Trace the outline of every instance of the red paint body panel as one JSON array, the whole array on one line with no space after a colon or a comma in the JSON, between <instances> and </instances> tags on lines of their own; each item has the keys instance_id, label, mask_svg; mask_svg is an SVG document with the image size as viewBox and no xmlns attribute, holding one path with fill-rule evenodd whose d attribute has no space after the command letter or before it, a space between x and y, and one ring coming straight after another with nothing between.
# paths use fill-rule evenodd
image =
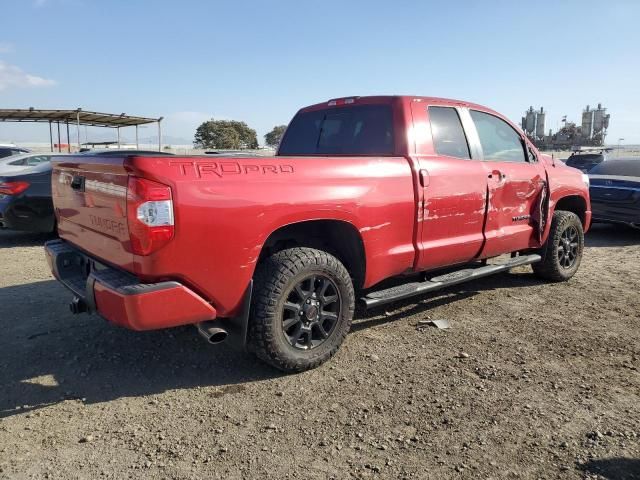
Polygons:
<instances>
[{"instance_id":1,"label":"red paint body panel","mask_svg":"<svg viewBox=\"0 0 640 480\"><path fill-rule=\"evenodd\" d=\"M424 187L419 181L416 186L421 196L421 206L417 220L419 227L418 256L416 266L416 270L427 270L471 261L480 253L484 240L483 229L486 205L486 188L487 182L483 164L479 162L438 155L433 148L428 111L428 106L451 106L440 99L422 99L411 103L413 127L412 135L415 141L415 152L412 158L424 178L428 177L428 183Z\"/></svg>"},{"instance_id":2,"label":"red paint body panel","mask_svg":"<svg viewBox=\"0 0 640 480\"><path fill-rule=\"evenodd\" d=\"M128 250L129 236L126 215L126 198L128 173L121 158L103 157L98 161L92 156L77 156L61 163L52 173L52 193L55 200L55 210L58 221L58 230L60 235L82 249L123 269L130 270L133 265L133 256ZM81 175L85 177L84 191L76 191L70 187L74 176Z\"/></svg>"},{"instance_id":3,"label":"red paint body panel","mask_svg":"<svg viewBox=\"0 0 640 480\"><path fill-rule=\"evenodd\" d=\"M96 281L94 288L94 294L97 309L101 316L113 324L134 330L149 330L172 327L215 319L217 315L215 308L203 299L184 286L178 284L174 287L136 295L125 295Z\"/></svg>"},{"instance_id":4,"label":"red paint body panel","mask_svg":"<svg viewBox=\"0 0 640 480\"><path fill-rule=\"evenodd\" d=\"M54 165L53 190L61 237L103 262L135 274L141 282L152 283L174 279L186 289L171 293L172 302L190 304L189 293L210 304L215 316L229 317L237 313L264 244L272 233L284 226L312 220L335 220L350 225L361 238L365 256L364 287L370 287L387 278L409 272L423 271L540 246L548 233L549 224L541 238L532 220L514 221L513 217L534 215L543 188L549 188L549 216L560 199L567 196L581 196L590 211L588 190L577 170L554 165L523 138L540 161L520 164L477 160L464 160L438 155L434 150L427 105L436 105L483 111L507 120L492 110L470 103L427 97L364 97L353 100L357 104L391 104L393 111L395 153L391 156L364 156L188 157L122 157L79 156L62 158ZM147 256L133 255L130 250L126 213L126 184L130 174L170 186L172 192L175 220L175 236L166 246ZM129 304L111 292L95 289L99 309L108 311L113 322L132 328L157 328L198 321L201 311L195 306L180 319L178 309L156 321L145 312L158 308L145 298ZM69 187L74 175L86 176L86 192L77 192ZM506 174L506 181L488 178L495 170ZM304 108L304 112L327 107L327 102ZM348 103L338 99L335 109Z\"/></svg>"},{"instance_id":5,"label":"red paint body panel","mask_svg":"<svg viewBox=\"0 0 640 480\"><path fill-rule=\"evenodd\" d=\"M489 180L489 203L486 222L485 233L486 242L481 254L481 258L487 258L511 251L515 251L540 246L535 234L535 226L528 220L513 221L514 218L523 216L532 218L537 208L541 193L545 187L545 168L539 163L534 164L487 161L484 163L487 173L491 173Z\"/></svg>"},{"instance_id":6,"label":"red paint body panel","mask_svg":"<svg viewBox=\"0 0 640 480\"><path fill-rule=\"evenodd\" d=\"M344 157L340 159L312 158L208 158L168 159L161 165L154 164L152 159L134 158L132 168L136 174L170 185L174 194L176 228L174 241L153 255L135 258L134 271L145 281L154 281L161 277L176 279L189 285L217 305L221 316L233 314L252 275L263 245L271 233L283 226L308 220L331 219L345 222L353 226L361 235L368 259L365 283L371 285L410 268L414 259L413 234L415 211L410 166L405 158Z\"/></svg>"}]
</instances>

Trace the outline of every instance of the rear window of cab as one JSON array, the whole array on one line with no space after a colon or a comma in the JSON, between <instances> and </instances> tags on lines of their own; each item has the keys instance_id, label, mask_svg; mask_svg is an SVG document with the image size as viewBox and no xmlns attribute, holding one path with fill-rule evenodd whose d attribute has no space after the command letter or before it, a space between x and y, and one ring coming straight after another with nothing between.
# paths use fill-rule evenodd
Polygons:
<instances>
[{"instance_id":1,"label":"rear window of cab","mask_svg":"<svg viewBox=\"0 0 640 480\"><path fill-rule=\"evenodd\" d=\"M282 156L327 155L394 155L394 138L392 109L390 105L359 105L354 106L331 108L298 113L291 122L281 142L278 154Z\"/></svg>"}]
</instances>

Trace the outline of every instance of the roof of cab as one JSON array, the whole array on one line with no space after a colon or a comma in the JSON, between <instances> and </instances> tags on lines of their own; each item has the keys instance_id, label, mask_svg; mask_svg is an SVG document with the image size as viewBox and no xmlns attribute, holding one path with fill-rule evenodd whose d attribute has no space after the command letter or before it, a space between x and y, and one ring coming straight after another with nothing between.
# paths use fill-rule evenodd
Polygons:
<instances>
[{"instance_id":1,"label":"roof of cab","mask_svg":"<svg viewBox=\"0 0 640 480\"><path fill-rule=\"evenodd\" d=\"M455 106L462 106L470 108L476 108L491 112L495 111L485 106L461 100L437 97L409 95L381 95L379 96L348 96L330 99L324 102L319 103L304 107L299 111L309 111L336 106L363 104L387 104L396 101L416 101L428 103L434 103Z\"/></svg>"}]
</instances>

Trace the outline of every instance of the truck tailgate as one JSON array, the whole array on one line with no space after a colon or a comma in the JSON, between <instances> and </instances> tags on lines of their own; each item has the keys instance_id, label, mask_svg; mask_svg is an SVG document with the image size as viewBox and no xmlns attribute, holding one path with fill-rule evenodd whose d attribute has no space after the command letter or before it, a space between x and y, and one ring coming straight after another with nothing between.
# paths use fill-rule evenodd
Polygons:
<instances>
[{"instance_id":1,"label":"truck tailgate","mask_svg":"<svg viewBox=\"0 0 640 480\"><path fill-rule=\"evenodd\" d=\"M133 257L129 247L129 234L127 220L127 190L128 174L123 157L96 156L89 155L72 157L58 157L54 162L52 177L52 190L60 237L112 265L132 271Z\"/></svg>"}]
</instances>

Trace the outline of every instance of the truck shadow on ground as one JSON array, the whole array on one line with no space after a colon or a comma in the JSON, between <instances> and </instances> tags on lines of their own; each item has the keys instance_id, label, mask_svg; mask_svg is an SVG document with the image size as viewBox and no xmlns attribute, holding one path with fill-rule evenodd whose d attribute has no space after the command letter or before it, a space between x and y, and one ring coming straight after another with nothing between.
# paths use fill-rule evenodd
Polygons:
<instances>
[{"instance_id":1,"label":"truck shadow on ground","mask_svg":"<svg viewBox=\"0 0 640 480\"><path fill-rule=\"evenodd\" d=\"M0 382L3 386L0 398L0 418L32 410L69 399L82 399L88 403L104 402L123 397L133 397L157 394L168 390L208 386L235 388L245 383L269 379L283 375L249 355L225 345L214 347L208 345L189 327L153 332L133 332L111 326L96 316L72 316L68 310L69 293L54 280L0 288L0 324L3 334L0 338ZM541 284L539 280L529 272L497 275L446 289L440 292L412 298L366 312L357 312L353 327L354 331L370 328L443 305L464 300L487 290L522 288ZM617 226L597 225L587 238L587 247L621 246L640 244L640 232ZM0 247L40 245L51 236L0 232Z\"/></svg>"},{"instance_id":2,"label":"truck shadow on ground","mask_svg":"<svg viewBox=\"0 0 640 480\"><path fill-rule=\"evenodd\" d=\"M190 388L198 386L230 386L272 378L282 374L248 355L224 345L211 347L190 327L150 332L134 332L111 326L98 317L85 315L73 316L68 309L69 293L55 280L0 288L0 327L3 333L0 337L0 383L2 387L0 398L0 418L26 412L70 399L82 399L87 403L100 403L123 397L133 397L161 393L168 390Z\"/></svg>"},{"instance_id":3,"label":"truck shadow on ground","mask_svg":"<svg viewBox=\"0 0 640 480\"><path fill-rule=\"evenodd\" d=\"M153 332L133 332L110 326L96 316L72 316L68 310L69 293L54 280L0 288L0 327L3 333L0 337L0 383L2 387L0 398L0 418L26 412L69 399L81 399L88 403L106 402L118 398L151 395L174 389L183 389L201 386L220 386L222 390L238 388L243 384L278 377L282 374L244 353L223 345L214 348L208 345L189 327ZM541 284L531 273L502 274L450 288L434 294L409 299L367 312L358 312L352 330L369 328L453 302L462 301L487 290L512 289ZM587 247L623 246L640 244L640 232L620 226L596 225L587 237ZM51 235L24 234L0 231L0 248L42 245Z\"/></svg>"},{"instance_id":4,"label":"truck shadow on ground","mask_svg":"<svg viewBox=\"0 0 640 480\"><path fill-rule=\"evenodd\" d=\"M5 248L39 246L43 246L46 241L56 238L56 235L48 233L39 233L19 232L8 230L0 230L0 249Z\"/></svg>"},{"instance_id":5,"label":"truck shadow on ground","mask_svg":"<svg viewBox=\"0 0 640 480\"><path fill-rule=\"evenodd\" d=\"M640 459L626 458L608 458L604 459L591 460L579 467L585 474L598 475L608 480L640 480Z\"/></svg>"},{"instance_id":6,"label":"truck shadow on ground","mask_svg":"<svg viewBox=\"0 0 640 480\"><path fill-rule=\"evenodd\" d=\"M253 356L225 345L211 347L190 327L150 332L134 332L112 326L96 316L80 315L75 317L68 311L69 292L55 280L0 288L0 304L2 308L0 324L3 334L0 338L0 383L3 387L0 399L0 418L28 412L67 400L80 399L86 403L100 403L124 397L134 397L157 394L170 390L207 386L223 387L222 394L228 389L240 388L242 384L279 377L284 374L256 360ZM487 289L523 287L540 282L528 274L503 275L446 290L441 293L395 303L389 308L412 307L386 316L381 309L358 313L353 330L368 328L451 302L460 301Z\"/></svg>"}]
</instances>

